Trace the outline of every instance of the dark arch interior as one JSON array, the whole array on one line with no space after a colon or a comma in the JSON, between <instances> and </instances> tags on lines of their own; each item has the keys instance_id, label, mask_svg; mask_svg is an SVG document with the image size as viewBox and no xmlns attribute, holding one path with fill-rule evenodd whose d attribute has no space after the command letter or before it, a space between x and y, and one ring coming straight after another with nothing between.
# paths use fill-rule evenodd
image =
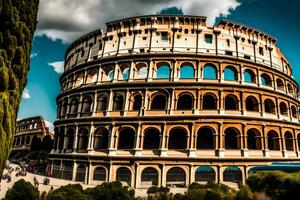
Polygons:
<instances>
[{"instance_id":1,"label":"dark arch interior","mask_svg":"<svg viewBox=\"0 0 300 200\"><path fill-rule=\"evenodd\" d=\"M178 128L171 130L170 134L169 135L169 144L168 148L171 149L186 149L187 147L187 136L186 132L182 129L176 129Z\"/></svg>"},{"instance_id":2,"label":"dark arch interior","mask_svg":"<svg viewBox=\"0 0 300 200\"><path fill-rule=\"evenodd\" d=\"M158 185L158 174L157 170L151 167L147 167L149 168L144 169L141 175L141 180L143 185L143 182L147 182L145 183L151 182L151 185Z\"/></svg>"},{"instance_id":3,"label":"dark arch interior","mask_svg":"<svg viewBox=\"0 0 300 200\"><path fill-rule=\"evenodd\" d=\"M135 134L135 133L132 129L128 128L124 128L126 129L122 129L119 134L119 138L118 149L130 149L134 148Z\"/></svg>"},{"instance_id":4,"label":"dark arch interior","mask_svg":"<svg viewBox=\"0 0 300 200\"><path fill-rule=\"evenodd\" d=\"M227 167L224 171L223 176L223 180L227 182L231 182L238 183L242 181L242 173L240 169L234 166L229 166L231 167Z\"/></svg>"},{"instance_id":5,"label":"dark arch interior","mask_svg":"<svg viewBox=\"0 0 300 200\"><path fill-rule=\"evenodd\" d=\"M250 129L247 133L247 137L248 149L252 150L256 150L261 149L261 140L260 135L256 130Z\"/></svg>"},{"instance_id":6,"label":"dark arch interior","mask_svg":"<svg viewBox=\"0 0 300 200\"><path fill-rule=\"evenodd\" d=\"M160 95L156 95L153 99L151 105L151 110L166 110L166 99L164 95L158 94Z\"/></svg>"},{"instance_id":7,"label":"dark arch interior","mask_svg":"<svg viewBox=\"0 0 300 200\"><path fill-rule=\"evenodd\" d=\"M131 183L131 172L128 168L124 167L119 167L121 168L118 168L116 175L116 180L122 182L126 182L130 187Z\"/></svg>"},{"instance_id":8,"label":"dark arch interior","mask_svg":"<svg viewBox=\"0 0 300 200\"><path fill-rule=\"evenodd\" d=\"M257 112L259 111L259 107L258 104L259 106L257 99L255 97L249 96L251 97L247 97L246 100L246 110L249 111Z\"/></svg>"},{"instance_id":9,"label":"dark arch interior","mask_svg":"<svg viewBox=\"0 0 300 200\"><path fill-rule=\"evenodd\" d=\"M100 128L96 130L94 134L94 148L95 150L106 149L108 148L109 134L107 129L103 128Z\"/></svg>"},{"instance_id":10,"label":"dark arch interior","mask_svg":"<svg viewBox=\"0 0 300 200\"><path fill-rule=\"evenodd\" d=\"M239 106L238 105L238 100L236 96L232 95L227 95L225 99L225 110L238 110Z\"/></svg>"},{"instance_id":11,"label":"dark arch interior","mask_svg":"<svg viewBox=\"0 0 300 200\"><path fill-rule=\"evenodd\" d=\"M214 136L214 132L211 128L205 127L204 128L200 128L197 134L197 149L214 149L215 147Z\"/></svg>"},{"instance_id":12,"label":"dark arch interior","mask_svg":"<svg viewBox=\"0 0 300 200\"><path fill-rule=\"evenodd\" d=\"M201 182L205 181L210 182L214 182L216 178L216 176L215 172L211 166L201 166L199 167L198 167L195 173L195 181L197 182Z\"/></svg>"},{"instance_id":13,"label":"dark arch interior","mask_svg":"<svg viewBox=\"0 0 300 200\"><path fill-rule=\"evenodd\" d=\"M106 181L106 170L102 167L97 167L94 171L93 176L93 180L100 181Z\"/></svg>"},{"instance_id":14,"label":"dark arch interior","mask_svg":"<svg viewBox=\"0 0 300 200\"><path fill-rule=\"evenodd\" d=\"M189 110L193 109L193 100L192 96L187 94L184 94L182 95L178 98L177 107L178 110Z\"/></svg>"},{"instance_id":15,"label":"dark arch interior","mask_svg":"<svg viewBox=\"0 0 300 200\"><path fill-rule=\"evenodd\" d=\"M136 95L135 97L134 95L133 109L134 110L140 110L142 106L142 96L140 95Z\"/></svg>"},{"instance_id":16,"label":"dark arch interior","mask_svg":"<svg viewBox=\"0 0 300 200\"><path fill-rule=\"evenodd\" d=\"M185 172L182 168L176 167L172 167L174 168L169 169L167 173L166 182L167 180L167 186L185 187L185 182L186 176Z\"/></svg>"},{"instance_id":17,"label":"dark arch interior","mask_svg":"<svg viewBox=\"0 0 300 200\"><path fill-rule=\"evenodd\" d=\"M158 130L156 129L150 128L152 129L147 129L144 134L144 149L159 149L160 145L160 134Z\"/></svg>"},{"instance_id":18,"label":"dark arch interior","mask_svg":"<svg viewBox=\"0 0 300 200\"><path fill-rule=\"evenodd\" d=\"M203 109L206 110L216 110L217 108L217 99L215 95L211 94L205 94L203 97Z\"/></svg>"},{"instance_id":19,"label":"dark arch interior","mask_svg":"<svg viewBox=\"0 0 300 200\"><path fill-rule=\"evenodd\" d=\"M236 149L240 148L238 146L239 143L238 140L238 134L237 130L236 130L232 128L227 128L225 131L225 148L228 149Z\"/></svg>"},{"instance_id":20,"label":"dark arch interior","mask_svg":"<svg viewBox=\"0 0 300 200\"><path fill-rule=\"evenodd\" d=\"M268 134L268 146L270 150L280 150L279 142L279 138L277 133L273 131L270 131Z\"/></svg>"}]
</instances>

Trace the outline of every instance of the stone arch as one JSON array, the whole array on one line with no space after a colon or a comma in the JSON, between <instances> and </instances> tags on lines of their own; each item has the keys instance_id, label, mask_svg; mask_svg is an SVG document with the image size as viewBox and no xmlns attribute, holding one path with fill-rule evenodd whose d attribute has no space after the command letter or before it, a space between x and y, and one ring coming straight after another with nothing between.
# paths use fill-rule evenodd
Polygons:
<instances>
[{"instance_id":1,"label":"stone arch","mask_svg":"<svg viewBox=\"0 0 300 200\"><path fill-rule=\"evenodd\" d=\"M197 143L196 148L199 149L215 149L215 132L213 128L212 127L204 126L205 127L201 127L197 132Z\"/></svg>"},{"instance_id":2,"label":"stone arch","mask_svg":"<svg viewBox=\"0 0 300 200\"><path fill-rule=\"evenodd\" d=\"M141 181L142 185L150 185L158 186L159 175L157 170L155 168L151 167L148 167L144 169L141 174ZM150 184L149 183L150 181Z\"/></svg>"},{"instance_id":3,"label":"stone arch","mask_svg":"<svg viewBox=\"0 0 300 200\"><path fill-rule=\"evenodd\" d=\"M131 182L132 176L131 170L126 167L120 167L117 169L116 176L116 181L125 182L129 185L127 186L131 186Z\"/></svg>"},{"instance_id":4,"label":"stone arch","mask_svg":"<svg viewBox=\"0 0 300 200\"><path fill-rule=\"evenodd\" d=\"M83 97L82 104L82 113L90 113L92 111L93 99L90 95L87 95Z\"/></svg>"},{"instance_id":5,"label":"stone arch","mask_svg":"<svg viewBox=\"0 0 300 200\"><path fill-rule=\"evenodd\" d=\"M96 112L105 112L107 109L107 105L108 99L106 94L103 94L99 95L97 99L97 103Z\"/></svg>"},{"instance_id":6,"label":"stone arch","mask_svg":"<svg viewBox=\"0 0 300 200\"><path fill-rule=\"evenodd\" d=\"M257 150L262 149L261 139L261 135L259 131L257 129L253 128L252 128L247 131L247 139L248 149L253 150Z\"/></svg>"},{"instance_id":7,"label":"stone arch","mask_svg":"<svg viewBox=\"0 0 300 200\"><path fill-rule=\"evenodd\" d=\"M160 145L160 131L156 128L155 128L149 127L151 128L147 128L144 132L143 148L146 149L159 149Z\"/></svg>"},{"instance_id":8,"label":"stone arch","mask_svg":"<svg viewBox=\"0 0 300 200\"><path fill-rule=\"evenodd\" d=\"M137 72L136 79L146 79L148 75L148 68L146 63L138 63L137 65L136 63L136 68Z\"/></svg>"},{"instance_id":9,"label":"stone arch","mask_svg":"<svg viewBox=\"0 0 300 200\"><path fill-rule=\"evenodd\" d=\"M151 110L166 110L167 108L167 96L163 93L158 92L154 94L153 93L151 100L152 98L151 105Z\"/></svg>"},{"instance_id":10,"label":"stone arch","mask_svg":"<svg viewBox=\"0 0 300 200\"><path fill-rule=\"evenodd\" d=\"M180 79L193 79L195 76L195 70L193 64L192 64L188 62L184 62L186 63L181 64L180 69Z\"/></svg>"},{"instance_id":11,"label":"stone arch","mask_svg":"<svg viewBox=\"0 0 300 200\"><path fill-rule=\"evenodd\" d=\"M288 116L288 108L286 103L284 102L280 102L279 106L280 108L280 114L286 116Z\"/></svg>"},{"instance_id":12,"label":"stone arch","mask_svg":"<svg viewBox=\"0 0 300 200\"><path fill-rule=\"evenodd\" d=\"M239 108L239 101L237 96L233 94L228 94L225 98L225 110L238 110Z\"/></svg>"},{"instance_id":13,"label":"stone arch","mask_svg":"<svg viewBox=\"0 0 300 200\"><path fill-rule=\"evenodd\" d=\"M84 82L84 74L85 73L81 72L76 76L75 81L75 85L73 86L77 87L81 86Z\"/></svg>"},{"instance_id":14,"label":"stone arch","mask_svg":"<svg viewBox=\"0 0 300 200\"><path fill-rule=\"evenodd\" d=\"M171 74L171 72L170 65L168 63L160 62L161 63L157 63L156 68L157 69L156 74L156 78L159 79L169 79Z\"/></svg>"},{"instance_id":15,"label":"stone arch","mask_svg":"<svg viewBox=\"0 0 300 200\"><path fill-rule=\"evenodd\" d=\"M238 72L236 68L232 66L226 66L224 70L224 80L229 81L237 81L238 79Z\"/></svg>"},{"instance_id":16,"label":"stone arch","mask_svg":"<svg viewBox=\"0 0 300 200\"><path fill-rule=\"evenodd\" d=\"M205 93L203 96L202 108L205 110L216 110L218 106L217 107L218 100L216 95L212 93Z\"/></svg>"},{"instance_id":17,"label":"stone arch","mask_svg":"<svg viewBox=\"0 0 300 200\"><path fill-rule=\"evenodd\" d=\"M242 172L238 167L234 166L230 166L226 168L223 173L223 178L224 182L231 182L238 183L242 182Z\"/></svg>"},{"instance_id":18,"label":"stone arch","mask_svg":"<svg viewBox=\"0 0 300 200\"><path fill-rule=\"evenodd\" d=\"M167 172L166 183L167 181L167 186L168 186L185 187L186 183L186 175L185 170L180 167L172 167L174 168L170 168Z\"/></svg>"},{"instance_id":19,"label":"stone arch","mask_svg":"<svg viewBox=\"0 0 300 200\"><path fill-rule=\"evenodd\" d=\"M177 101L177 110L192 110L193 108L193 95L190 93L182 93L181 95L180 93Z\"/></svg>"},{"instance_id":20,"label":"stone arch","mask_svg":"<svg viewBox=\"0 0 300 200\"><path fill-rule=\"evenodd\" d=\"M143 105L142 106L143 101L143 97L141 93L135 93L131 96L130 101L131 99L131 110L133 110L137 111L141 109Z\"/></svg>"},{"instance_id":21,"label":"stone arch","mask_svg":"<svg viewBox=\"0 0 300 200\"><path fill-rule=\"evenodd\" d=\"M83 164L79 164L76 169L76 178L75 180L79 182L83 182L85 181L86 173L86 166Z\"/></svg>"},{"instance_id":22,"label":"stone arch","mask_svg":"<svg viewBox=\"0 0 300 200\"><path fill-rule=\"evenodd\" d=\"M87 84L89 84L97 82L97 79L98 73L96 69L91 69L93 70L89 70L87 73L86 85Z\"/></svg>"},{"instance_id":23,"label":"stone arch","mask_svg":"<svg viewBox=\"0 0 300 200\"><path fill-rule=\"evenodd\" d=\"M244 72L244 82L249 83L256 83L256 76L254 72L250 69L246 69Z\"/></svg>"},{"instance_id":24,"label":"stone arch","mask_svg":"<svg viewBox=\"0 0 300 200\"><path fill-rule=\"evenodd\" d=\"M211 166L200 166L196 169L195 174L195 181L198 182L215 182L216 178L216 174L214 170Z\"/></svg>"},{"instance_id":25,"label":"stone arch","mask_svg":"<svg viewBox=\"0 0 300 200\"><path fill-rule=\"evenodd\" d=\"M99 150L103 150L108 148L109 136L109 130L108 132L107 128L101 127L99 128L97 128L94 133L94 148L96 151Z\"/></svg>"},{"instance_id":26,"label":"stone arch","mask_svg":"<svg viewBox=\"0 0 300 200\"><path fill-rule=\"evenodd\" d=\"M268 73L264 73L260 76L261 80L261 85L266 86L272 87L272 80L270 76L271 75L266 74Z\"/></svg>"},{"instance_id":27,"label":"stone arch","mask_svg":"<svg viewBox=\"0 0 300 200\"><path fill-rule=\"evenodd\" d=\"M264 102L264 109L265 113L267 113L276 114L276 110L275 107L276 109L274 102L270 99L266 99Z\"/></svg>"},{"instance_id":28,"label":"stone arch","mask_svg":"<svg viewBox=\"0 0 300 200\"><path fill-rule=\"evenodd\" d=\"M291 108L291 113L293 118L297 118L297 110L296 106L292 105Z\"/></svg>"},{"instance_id":29,"label":"stone arch","mask_svg":"<svg viewBox=\"0 0 300 200\"><path fill-rule=\"evenodd\" d=\"M116 111L120 111L124 109L124 96L121 94L116 94L114 95L113 104L113 110Z\"/></svg>"},{"instance_id":30,"label":"stone arch","mask_svg":"<svg viewBox=\"0 0 300 200\"><path fill-rule=\"evenodd\" d=\"M291 151L295 150L294 149L293 142L294 138L293 140L293 134L291 132L287 131L287 133L286 131L284 135L286 150Z\"/></svg>"},{"instance_id":31,"label":"stone arch","mask_svg":"<svg viewBox=\"0 0 300 200\"><path fill-rule=\"evenodd\" d=\"M73 148L74 143L74 139L75 133L73 128L68 128L67 131L66 136L67 134L67 147L65 147L69 150L72 150Z\"/></svg>"},{"instance_id":32,"label":"stone arch","mask_svg":"<svg viewBox=\"0 0 300 200\"><path fill-rule=\"evenodd\" d=\"M274 131L269 131L267 135L268 139L268 146L269 150L280 150L280 139L278 133Z\"/></svg>"},{"instance_id":33,"label":"stone arch","mask_svg":"<svg viewBox=\"0 0 300 200\"><path fill-rule=\"evenodd\" d=\"M206 64L203 68L203 78L206 79L210 79L214 80L217 79L217 71L218 71L216 66L213 64L207 63L209 64Z\"/></svg>"},{"instance_id":34,"label":"stone arch","mask_svg":"<svg viewBox=\"0 0 300 200\"><path fill-rule=\"evenodd\" d=\"M187 149L187 140L188 134L186 130L187 129L177 127L170 129L169 135L168 148L171 149Z\"/></svg>"},{"instance_id":35,"label":"stone arch","mask_svg":"<svg viewBox=\"0 0 300 200\"><path fill-rule=\"evenodd\" d=\"M249 111L254 112L258 112L259 110L259 104L257 98L253 96L248 96L246 99L246 110Z\"/></svg>"},{"instance_id":36,"label":"stone arch","mask_svg":"<svg viewBox=\"0 0 300 200\"><path fill-rule=\"evenodd\" d=\"M106 168L105 168L101 166L98 166L94 169L93 174L93 180L96 181L104 181L102 182L106 181L107 172Z\"/></svg>"},{"instance_id":37,"label":"stone arch","mask_svg":"<svg viewBox=\"0 0 300 200\"><path fill-rule=\"evenodd\" d=\"M282 79L278 78L276 80L276 85L278 90L283 91L285 90L284 81L283 83Z\"/></svg>"},{"instance_id":38,"label":"stone arch","mask_svg":"<svg viewBox=\"0 0 300 200\"><path fill-rule=\"evenodd\" d=\"M118 149L132 149L134 148L135 140L135 130L131 128L127 127L123 127L125 128L120 128L118 136Z\"/></svg>"},{"instance_id":39,"label":"stone arch","mask_svg":"<svg viewBox=\"0 0 300 200\"><path fill-rule=\"evenodd\" d=\"M70 114L77 114L78 110L78 98L77 97L73 97L72 99L71 97L70 106Z\"/></svg>"},{"instance_id":40,"label":"stone arch","mask_svg":"<svg viewBox=\"0 0 300 200\"><path fill-rule=\"evenodd\" d=\"M225 149L239 149L240 147L240 143L239 139L240 133L236 128L230 127L226 129L224 133L225 133Z\"/></svg>"},{"instance_id":41,"label":"stone arch","mask_svg":"<svg viewBox=\"0 0 300 200\"><path fill-rule=\"evenodd\" d=\"M76 137L78 137L77 150L80 151L86 151L88 147L88 142L89 132L87 128L80 128L78 132L78 136Z\"/></svg>"}]
</instances>

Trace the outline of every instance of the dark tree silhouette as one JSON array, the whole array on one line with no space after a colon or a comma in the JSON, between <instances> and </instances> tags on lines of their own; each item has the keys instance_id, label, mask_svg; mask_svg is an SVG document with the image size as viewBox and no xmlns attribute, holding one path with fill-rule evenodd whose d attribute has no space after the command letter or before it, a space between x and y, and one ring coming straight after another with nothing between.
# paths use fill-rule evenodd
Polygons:
<instances>
[{"instance_id":1,"label":"dark tree silhouette","mask_svg":"<svg viewBox=\"0 0 300 200\"><path fill-rule=\"evenodd\" d=\"M30 53L32 44L33 35L36 28L37 20L37 15L39 0L0 0L0 176L2 173L12 145L16 124L16 119L23 90L26 84L27 78L27 74L29 70Z\"/></svg>"}]
</instances>

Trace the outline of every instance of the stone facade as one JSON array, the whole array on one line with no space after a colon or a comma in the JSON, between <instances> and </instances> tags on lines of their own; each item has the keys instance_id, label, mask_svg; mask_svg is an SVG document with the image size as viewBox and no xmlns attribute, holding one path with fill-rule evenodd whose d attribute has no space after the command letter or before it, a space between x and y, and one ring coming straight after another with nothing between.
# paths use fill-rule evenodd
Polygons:
<instances>
[{"instance_id":1,"label":"stone facade","mask_svg":"<svg viewBox=\"0 0 300 200\"><path fill-rule=\"evenodd\" d=\"M54 148L51 153L52 167L52 176L61 178L80 181L93 186L104 181L121 181L136 189L144 189L152 185L176 187L187 187L190 183L211 181L227 183L244 182L251 167L279 161L299 162L300 128L299 103L299 87L292 75L292 70L287 60L277 47L275 38L256 29L235 22L224 20L214 27L206 27L206 17L192 16L157 16L136 17L107 23L107 31L97 30L86 35L73 42L67 50L65 57L65 70L60 79L62 90L57 98L58 112L55 124L55 139Z\"/></svg>"}]
</instances>

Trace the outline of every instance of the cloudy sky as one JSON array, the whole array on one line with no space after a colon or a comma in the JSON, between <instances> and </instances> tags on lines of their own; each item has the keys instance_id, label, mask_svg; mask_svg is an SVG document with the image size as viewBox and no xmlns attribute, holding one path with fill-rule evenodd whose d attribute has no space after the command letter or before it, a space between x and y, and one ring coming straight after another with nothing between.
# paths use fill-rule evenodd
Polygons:
<instances>
[{"instance_id":1,"label":"cloudy sky","mask_svg":"<svg viewBox=\"0 0 300 200\"><path fill-rule=\"evenodd\" d=\"M23 94L18 117L20 119L36 115L41 115L50 123L54 122L56 117L56 103L55 99L59 91L58 79L63 71L63 64L64 52L71 41L87 32L100 28L105 29L105 22L112 20L139 15L154 14L162 12L174 14L179 13L204 16L207 16L208 24L211 26L218 21L221 17L240 22L257 28L273 35L278 39L278 45L290 61L294 69L294 75L297 81L300 82L300 38L298 33L300 29L298 25L298 9L300 6L300 1L296 0L197 0L84 0L40 0L40 5L38 17L38 27L35 34L31 56L31 68L29 73L28 82Z\"/></svg>"}]
</instances>

